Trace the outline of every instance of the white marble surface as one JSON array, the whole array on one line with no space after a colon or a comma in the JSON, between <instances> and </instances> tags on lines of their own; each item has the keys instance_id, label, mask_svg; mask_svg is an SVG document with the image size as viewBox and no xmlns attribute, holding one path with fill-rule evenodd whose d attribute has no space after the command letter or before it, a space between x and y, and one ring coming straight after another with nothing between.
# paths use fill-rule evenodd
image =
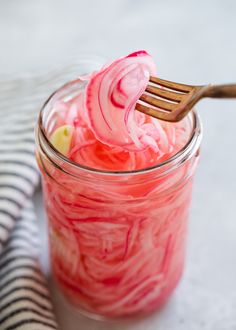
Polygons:
<instances>
[{"instance_id":1,"label":"white marble surface","mask_svg":"<svg viewBox=\"0 0 236 330\"><path fill-rule=\"evenodd\" d=\"M45 71L69 61L82 52L100 54L109 57L116 57L140 48L147 49L154 56L158 65L159 73L162 77L190 83L227 82L236 81L236 45L235 41L236 21L236 4L234 0L177 1L165 0L101 0L97 1L47 0L0 0L0 79L7 74L21 75L27 71ZM52 285L53 297L57 314L62 330L106 330L110 329L139 330L236 330L236 204L235 200L236 192L235 150L236 134L235 130L236 116L236 101L213 101L206 100L201 102L198 108L204 125L204 137L201 161L196 178L190 225L186 271L183 279L172 299L164 309L150 317L132 324L107 324L76 317L57 299L57 295ZM47 271L47 251L44 219L41 201L41 193L37 192L35 199L43 243L42 254L42 264Z\"/></svg>"}]
</instances>

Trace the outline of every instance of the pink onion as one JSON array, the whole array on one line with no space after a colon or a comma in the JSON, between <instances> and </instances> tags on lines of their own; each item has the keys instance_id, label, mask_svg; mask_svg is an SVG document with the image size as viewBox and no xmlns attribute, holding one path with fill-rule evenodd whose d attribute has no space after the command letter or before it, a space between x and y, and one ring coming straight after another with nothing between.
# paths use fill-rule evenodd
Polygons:
<instances>
[{"instance_id":1,"label":"pink onion","mask_svg":"<svg viewBox=\"0 0 236 330\"><path fill-rule=\"evenodd\" d=\"M135 105L140 96L145 90L150 74L154 75L156 71L154 62L149 54L144 51L138 51L115 61L100 71L93 75L87 85L85 98L86 108L90 122L90 126L94 134L99 141L111 146L121 146L128 150L142 149L145 144L143 136L146 132L142 130L142 126L135 120Z\"/></svg>"},{"instance_id":2,"label":"pink onion","mask_svg":"<svg viewBox=\"0 0 236 330\"><path fill-rule=\"evenodd\" d=\"M145 174L139 173L140 183L132 184L132 175L127 175L127 184L121 184L118 177L106 184L91 172L88 176L76 179L47 162L47 174L43 168L45 197L49 221L49 227L51 246L52 268L57 280L65 295L77 306L91 312L113 317L150 312L165 301L179 280L183 267L183 262L186 224L191 192L192 181L188 175L192 171L193 163L188 161L180 167L160 177L146 180ZM158 121L135 110L135 104L146 87L150 74L155 75L155 66L150 56L144 51L138 51L106 65L99 71L80 78L83 81L87 81L87 85L70 98L66 98L54 104L55 118L54 126L50 125L48 131L51 138L54 131L64 125L70 125L74 130L67 157L78 164L95 169L118 171L133 171L154 166L170 158L186 145L190 132L190 126L187 119L175 124Z\"/></svg>"}]
</instances>

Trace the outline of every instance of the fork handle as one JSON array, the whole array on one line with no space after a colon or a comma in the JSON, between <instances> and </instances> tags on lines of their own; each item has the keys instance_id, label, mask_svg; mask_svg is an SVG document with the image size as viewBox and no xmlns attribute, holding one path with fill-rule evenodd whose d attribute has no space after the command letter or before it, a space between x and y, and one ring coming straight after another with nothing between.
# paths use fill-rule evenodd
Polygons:
<instances>
[{"instance_id":1,"label":"fork handle","mask_svg":"<svg viewBox=\"0 0 236 330\"><path fill-rule=\"evenodd\" d=\"M204 93L204 97L217 98L236 98L236 84L229 84L225 85L209 85L206 89Z\"/></svg>"}]
</instances>

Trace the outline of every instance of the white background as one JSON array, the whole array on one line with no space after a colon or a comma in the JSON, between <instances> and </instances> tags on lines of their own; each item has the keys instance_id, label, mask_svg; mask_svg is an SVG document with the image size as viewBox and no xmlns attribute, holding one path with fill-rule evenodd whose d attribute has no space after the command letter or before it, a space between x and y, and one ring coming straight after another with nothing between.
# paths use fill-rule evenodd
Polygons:
<instances>
[{"instance_id":1,"label":"white background","mask_svg":"<svg viewBox=\"0 0 236 330\"><path fill-rule=\"evenodd\" d=\"M164 78L194 84L236 82L236 1L232 0L181 1L161 0L86 0L82 1L58 0L0 0L0 79L9 74L19 76L27 71L46 72L71 61L82 53L91 53L113 58L121 56L138 49L146 49L153 55L157 63L159 75ZM196 178L191 216L186 271L181 284L167 306L162 310L150 317L132 324L106 324L75 317L59 300L52 286L55 307L62 330L117 330L121 329L128 330L236 330L236 155L236 101L203 100L198 107L204 126L204 137L201 160ZM42 253L42 264L47 271L47 251L44 221L41 204L41 194L37 193L35 200L39 217L43 244Z\"/></svg>"}]
</instances>

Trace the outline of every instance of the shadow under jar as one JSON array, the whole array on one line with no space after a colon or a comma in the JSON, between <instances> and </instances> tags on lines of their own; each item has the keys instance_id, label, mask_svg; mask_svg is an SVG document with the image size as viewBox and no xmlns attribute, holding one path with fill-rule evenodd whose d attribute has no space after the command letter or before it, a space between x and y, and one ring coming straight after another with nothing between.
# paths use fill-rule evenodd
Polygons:
<instances>
[{"instance_id":1,"label":"shadow under jar","mask_svg":"<svg viewBox=\"0 0 236 330\"><path fill-rule=\"evenodd\" d=\"M155 166L135 171L120 172L104 171L77 164L60 154L51 144L48 138L55 124L55 103L59 100L67 101L81 93L85 85L77 79L65 85L50 97L41 111L36 129L36 156L42 175L45 205L48 219L51 265L54 278L63 296L81 312L95 318L118 318L149 313L162 305L170 295L179 281L184 267L186 235L193 177L198 160L199 150L202 134L200 121L196 113L192 112L187 118L185 125L186 143L182 149L165 161Z\"/></svg>"}]
</instances>

